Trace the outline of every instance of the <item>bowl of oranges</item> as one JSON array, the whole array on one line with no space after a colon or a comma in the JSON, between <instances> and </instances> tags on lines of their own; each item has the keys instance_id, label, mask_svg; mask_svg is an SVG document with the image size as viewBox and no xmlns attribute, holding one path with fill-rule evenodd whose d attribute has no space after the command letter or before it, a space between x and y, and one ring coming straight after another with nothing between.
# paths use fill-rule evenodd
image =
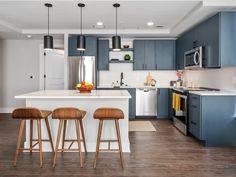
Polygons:
<instances>
[{"instance_id":1,"label":"bowl of oranges","mask_svg":"<svg viewBox=\"0 0 236 177\"><path fill-rule=\"evenodd\" d=\"M83 81L82 82L76 85L76 89L79 90L80 93L91 93L91 90L95 88L94 87L93 84Z\"/></svg>"}]
</instances>

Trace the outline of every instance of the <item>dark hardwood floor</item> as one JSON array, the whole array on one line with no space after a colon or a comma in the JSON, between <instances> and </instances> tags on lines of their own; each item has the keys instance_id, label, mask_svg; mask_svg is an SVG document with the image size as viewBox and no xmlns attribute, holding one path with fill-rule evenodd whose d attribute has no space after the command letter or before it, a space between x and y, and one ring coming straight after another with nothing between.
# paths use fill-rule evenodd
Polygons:
<instances>
[{"instance_id":1,"label":"dark hardwood floor","mask_svg":"<svg viewBox=\"0 0 236 177\"><path fill-rule=\"evenodd\" d=\"M31 157L29 153L22 153L16 167L12 167L12 161L14 157L18 130L19 126L19 122L11 119L9 114L0 114L0 177L44 177L48 176L52 177L56 176L61 177L71 177L76 176L97 177L108 176L147 177L160 176L165 177L169 176L174 177L203 177L207 176L212 177L236 177L236 148L206 148L201 145L192 138L183 135L173 127L171 121L165 120L152 120L153 125L157 128L157 132L130 132L131 153L125 153L125 168L123 171L120 166L119 155L110 153L102 153L100 154L96 170L92 168L94 153L88 153L88 155L84 168L79 168L79 156L75 153L65 153L63 157L59 154L57 161L57 165L55 169L52 168L52 153L43 153L43 168L39 167L38 153L34 153Z\"/></svg>"}]
</instances>

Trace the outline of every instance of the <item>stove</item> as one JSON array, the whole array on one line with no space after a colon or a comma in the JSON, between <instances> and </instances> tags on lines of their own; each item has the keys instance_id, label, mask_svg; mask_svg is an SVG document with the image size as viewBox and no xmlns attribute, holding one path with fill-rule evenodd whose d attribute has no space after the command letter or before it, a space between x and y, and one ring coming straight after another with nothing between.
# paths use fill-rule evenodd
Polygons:
<instances>
[{"instance_id":1,"label":"stove","mask_svg":"<svg viewBox=\"0 0 236 177\"><path fill-rule=\"evenodd\" d=\"M180 109L173 109L173 113L172 116L174 124L175 127L179 130L185 135L189 134L188 133L188 105L189 105L188 101L189 91L219 91L219 89L208 88L202 87L184 87L176 88L178 87L173 87L172 89L174 94L175 93L178 94L180 101Z\"/></svg>"}]
</instances>

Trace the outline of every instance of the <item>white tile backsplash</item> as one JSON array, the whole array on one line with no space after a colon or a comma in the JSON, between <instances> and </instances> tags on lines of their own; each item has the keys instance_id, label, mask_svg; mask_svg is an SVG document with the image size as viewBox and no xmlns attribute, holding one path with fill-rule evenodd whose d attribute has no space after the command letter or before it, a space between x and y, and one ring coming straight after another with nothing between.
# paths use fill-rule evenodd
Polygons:
<instances>
[{"instance_id":1,"label":"white tile backsplash","mask_svg":"<svg viewBox=\"0 0 236 177\"><path fill-rule=\"evenodd\" d=\"M177 80L176 72L174 71L133 71L133 64L131 63L118 63L120 64L115 63L111 63L110 66L110 70L108 71L99 71L99 86L111 86L112 82L119 81L120 81L120 73L123 72L124 74L124 82L130 86L143 86L146 80L146 75L147 77L148 72L150 72L152 76L157 82L156 86L159 87L169 87L170 81L173 80Z\"/></svg>"},{"instance_id":2,"label":"white tile backsplash","mask_svg":"<svg viewBox=\"0 0 236 177\"><path fill-rule=\"evenodd\" d=\"M225 67L227 68L215 69L210 69L194 71L194 70L185 71L185 81L189 84L193 83L195 85L204 87L217 88L222 90L235 91L236 91L236 67Z\"/></svg>"}]
</instances>

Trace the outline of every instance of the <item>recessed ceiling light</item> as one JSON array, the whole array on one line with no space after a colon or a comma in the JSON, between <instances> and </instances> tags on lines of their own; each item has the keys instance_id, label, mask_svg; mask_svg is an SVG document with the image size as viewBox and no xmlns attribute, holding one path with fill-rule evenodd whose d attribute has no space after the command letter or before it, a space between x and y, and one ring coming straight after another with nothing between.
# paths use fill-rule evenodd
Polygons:
<instances>
[{"instance_id":1,"label":"recessed ceiling light","mask_svg":"<svg viewBox=\"0 0 236 177\"><path fill-rule=\"evenodd\" d=\"M103 24L103 22L97 22L97 24L98 26L102 26Z\"/></svg>"},{"instance_id":2,"label":"recessed ceiling light","mask_svg":"<svg viewBox=\"0 0 236 177\"><path fill-rule=\"evenodd\" d=\"M31 35L27 35L27 38L31 38L32 36Z\"/></svg>"},{"instance_id":3,"label":"recessed ceiling light","mask_svg":"<svg viewBox=\"0 0 236 177\"><path fill-rule=\"evenodd\" d=\"M154 24L154 22L147 22L148 27L149 26L153 26Z\"/></svg>"}]
</instances>

